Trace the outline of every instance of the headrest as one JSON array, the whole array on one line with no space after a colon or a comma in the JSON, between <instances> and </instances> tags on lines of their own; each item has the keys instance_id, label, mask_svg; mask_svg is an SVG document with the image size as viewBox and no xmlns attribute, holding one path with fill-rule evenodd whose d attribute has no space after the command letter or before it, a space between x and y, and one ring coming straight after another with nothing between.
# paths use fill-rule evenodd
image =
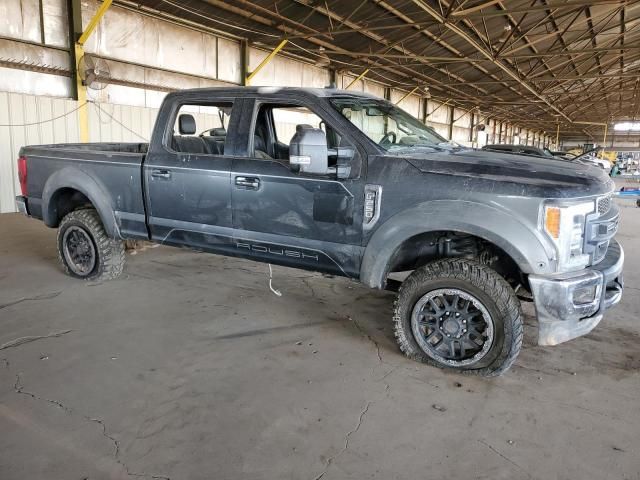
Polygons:
<instances>
[{"instance_id":1,"label":"headrest","mask_svg":"<svg viewBox=\"0 0 640 480\"><path fill-rule=\"evenodd\" d=\"M300 133L301 132L304 130L313 129L315 128L311 125L307 124L298 124L296 127L296 132Z\"/></svg>"},{"instance_id":2,"label":"headrest","mask_svg":"<svg viewBox=\"0 0 640 480\"><path fill-rule=\"evenodd\" d=\"M214 128L210 130L210 136L226 136L226 129L223 127L219 127L221 128Z\"/></svg>"},{"instance_id":3,"label":"headrest","mask_svg":"<svg viewBox=\"0 0 640 480\"><path fill-rule=\"evenodd\" d=\"M190 114L180 114L178 120L179 133L182 135L191 135L196 133L196 123L194 117Z\"/></svg>"}]
</instances>

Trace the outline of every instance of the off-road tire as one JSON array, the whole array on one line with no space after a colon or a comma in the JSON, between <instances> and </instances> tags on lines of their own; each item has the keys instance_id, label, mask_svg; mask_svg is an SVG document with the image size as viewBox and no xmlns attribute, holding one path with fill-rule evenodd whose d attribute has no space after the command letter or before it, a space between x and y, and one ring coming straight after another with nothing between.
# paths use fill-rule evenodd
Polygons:
<instances>
[{"instance_id":1,"label":"off-road tire","mask_svg":"<svg viewBox=\"0 0 640 480\"><path fill-rule=\"evenodd\" d=\"M523 325L520 303L510 285L497 273L489 267L474 261L462 259L441 259L428 264L414 271L401 285L394 306L394 324L395 336L402 352L409 358L441 368L459 371L463 373L485 376L498 376L507 371L513 364L521 349L523 337ZM444 288L454 288L462 290L476 297L490 313L494 324L494 340L486 355L473 364L463 367L453 368L430 357L419 345L414 336L411 324L412 311L416 302L428 292Z\"/></svg>"},{"instance_id":2,"label":"off-road tire","mask_svg":"<svg viewBox=\"0 0 640 480\"><path fill-rule=\"evenodd\" d=\"M101 281L115 279L121 275L125 261L125 253L124 242L110 238L107 234L96 210L88 208L72 211L63 218L59 225L57 237L57 248L58 258L65 273L75 278L93 281ZM65 231L72 226L78 227L86 232L93 243L97 257L92 271L86 275L78 275L68 266L63 250L63 239Z\"/></svg>"}]
</instances>

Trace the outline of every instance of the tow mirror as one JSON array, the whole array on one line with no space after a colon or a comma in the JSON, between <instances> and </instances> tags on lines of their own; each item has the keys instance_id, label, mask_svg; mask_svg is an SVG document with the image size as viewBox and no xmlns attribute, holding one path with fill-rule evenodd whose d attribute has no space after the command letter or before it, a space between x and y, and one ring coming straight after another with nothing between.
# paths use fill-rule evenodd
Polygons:
<instances>
[{"instance_id":1,"label":"tow mirror","mask_svg":"<svg viewBox=\"0 0 640 480\"><path fill-rule=\"evenodd\" d=\"M296 133L291 140L289 150L289 159L291 168L298 171L305 173L327 175L330 171L328 164L328 153L327 142L325 132L318 128L314 128L311 125L301 124L296 126Z\"/></svg>"}]
</instances>

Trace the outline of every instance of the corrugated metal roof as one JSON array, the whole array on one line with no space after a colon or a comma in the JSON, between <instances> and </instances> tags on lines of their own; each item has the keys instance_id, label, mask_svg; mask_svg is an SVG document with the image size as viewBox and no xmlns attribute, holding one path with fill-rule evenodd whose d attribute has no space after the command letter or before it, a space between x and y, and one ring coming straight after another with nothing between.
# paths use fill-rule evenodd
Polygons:
<instances>
[{"instance_id":1,"label":"corrugated metal roof","mask_svg":"<svg viewBox=\"0 0 640 480\"><path fill-rule=\"evenodd\" d=\"M433 96L467 108L476 105L498 117L514 118L527 127L554 130L559 120L563 129L572 128L570 120L595 121L637 118L640 110L640 2L617 0L565 0L450 0L431 1L423 0L183 0L136 0L137 4L243 38L265 47L275 47L284 36L290 39L283 53L310 58L318 57L322 46L331 60L331 67L358 74L368 67L368 76L394 87L428 86Z\"/></svg>"}]
</instances>

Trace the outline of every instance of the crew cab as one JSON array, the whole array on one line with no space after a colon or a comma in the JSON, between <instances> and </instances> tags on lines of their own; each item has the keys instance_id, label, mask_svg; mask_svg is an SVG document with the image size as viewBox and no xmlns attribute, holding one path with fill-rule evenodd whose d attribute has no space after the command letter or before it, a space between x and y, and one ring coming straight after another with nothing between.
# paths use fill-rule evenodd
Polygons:
<instances>
[{"instance_id":1,"label":"crew cab","mask_svg":"<svg viewBox=\"0 0 640 480\"><path fill-rule=\"evenodd\" d=\"M476 150L456 146L390 102L367 94L331 89L234 87L188 90L168 94L160 108L150 143L100 143L23 146L17 164L22 194L16 198L18 210L58 230L57 243L61 265L70 276L88 280L117 278L124 266L124 239L137 239L349 277L373 288L398 290L392 319L400 350L413 359L440 367L484 375L500 375L512 365L522 346L523 327L520 300L532 300L536 307L539 344L554 345L588 333L622 297L623 249L615 239L620 212L612 198L614 184L600 169L556 159ZM393 272L410 272L402 282L389 278Z\"/></svg>"}]
</instances>

